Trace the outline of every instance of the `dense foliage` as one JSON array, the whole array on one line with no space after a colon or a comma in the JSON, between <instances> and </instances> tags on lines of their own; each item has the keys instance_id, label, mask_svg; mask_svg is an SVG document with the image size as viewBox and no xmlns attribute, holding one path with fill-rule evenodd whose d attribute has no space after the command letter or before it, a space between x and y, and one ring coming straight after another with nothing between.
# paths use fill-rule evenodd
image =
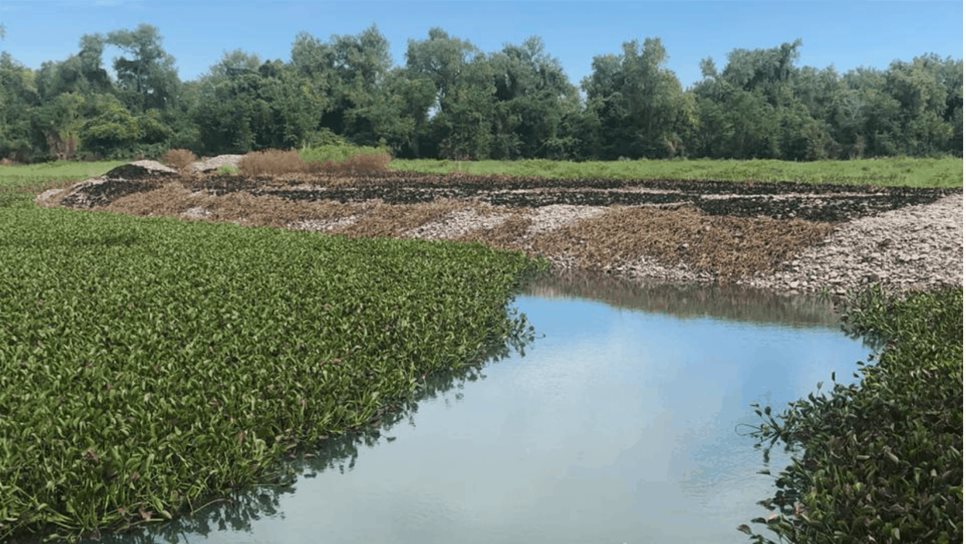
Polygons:
<instances>
[{"instance_id":1,"label":"dense foliage","mask_svg":"<svg viewBox=\"0 0 966 544\"><path fill-rule=\"evenodd\" d=\"M29 196L4 187L38 183L30 175L0 183L0 541L17 532L54 530L63 536L166 517L207 497L265 476L265 468L300 442L333 436L368 423L422 388L428 374L479 363L495 345L522 332L522 321L507 315L506 305L521 275L531 265L522 255L497 252L480 246L387 240L356 240L287 231L34 208Z\"/></svg>"},{"instance_id":2,"label":"dense foliage","mask_svg":"<svg viewBox=\"0 0 966 544\"><path fill-rule=\"evenodd\" d=\"M815 159L905 155L962 154L962 61L929 55L892 63L886 70L859 68L845 73L796 65L801 42L786 43L771 49L732 51L721 71L709 59L702 62L703 79L686 90L665 64L669 54L657 38L625 43L619 53L595 57L592 72L581 84L582 95L536 37L489 54L436 28L423 40L409 40L404 66L392 66L388 41L373 27L353 36L335 36L326 42L304 33L295 37L289 61L262 59L242 51L231 51L198 80L182 82L156 28L144 24L135 29L82 37L77 54L32 71L0 52L0 157L20 161L73 158L155 156L169 148L184 148L203 155L342 143L387 147L397 156L408 158L490 159L546 158L574 160L677 157ZM105 44L122 51L107 71L102 60Z\"/></svg>"},{"instance_id":3,"label":"dense foliage","mask_svg":"<svg viewBox=\"0 0 966 544\"><path fill-rule=\"evenodd\" d=\"M764 419L758 435L764 446L771 447L779 440L793 450L793 463L778 476L776 494L763 504L776 511L769 519L760 519L785 542L806 543L857 542L897 543L902 542L960 543L963 538L963 419L963 309L962 289L917 293L904 299L892 298L873 289L858 297L846 317L847 328L882 348L877 363L862 366L858 376L862 382L849 385L838 383L825 395L812 395L794 403L776 418L768 408L758 410ZM753 541L768 542L764 536L755 535Z\"/></svg>"}]
</instances>

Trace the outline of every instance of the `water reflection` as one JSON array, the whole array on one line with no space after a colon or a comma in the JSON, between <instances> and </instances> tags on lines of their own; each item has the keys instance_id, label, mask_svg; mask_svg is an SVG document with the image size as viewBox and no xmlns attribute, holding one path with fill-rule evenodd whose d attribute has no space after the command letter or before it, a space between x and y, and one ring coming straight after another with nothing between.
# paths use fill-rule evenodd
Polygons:
<instances>
[{"instance_id":1,"label":"water reflection","mask_svg":"<svg viewBox=\"0 0 966 544\"><path fill-rule=\"evenodd\" d=\"M615 307L659 313L684 318L707 317L756 323L780 323L784 325L809 327L819 325L838 327L839 321L833 301L826 296L788 296L760 289L732 285L700 286L665 284L643 285L608 274L581 271L563 274L546 274L527 286L527 294L549 298L583 298L601 301Z\"/></svg>"},{"instance_id":2,"label":"water reflection","mask_svg":"<svg viewBox=\"0 0 966 544\"><path fill-rule=\"evenodd\" d=\"M749 291L646 289L598 279L550 277L531 286L515 305L527 315L539 334L527 354L506 352L502 362L434 378L417 398L375 430L327 442L313 457L291 460L287 476L167 524L101 540L108 542L416 542L745 542L735 527L763 513L755 502L770 495L771 478L756 474L762 468L760 453L735 428L757 422L749 406L754 401L778 406L808 393L832 372L847 377L868 349L841 333L828 302L776 298Z\"/></svg>"}]
</instances>

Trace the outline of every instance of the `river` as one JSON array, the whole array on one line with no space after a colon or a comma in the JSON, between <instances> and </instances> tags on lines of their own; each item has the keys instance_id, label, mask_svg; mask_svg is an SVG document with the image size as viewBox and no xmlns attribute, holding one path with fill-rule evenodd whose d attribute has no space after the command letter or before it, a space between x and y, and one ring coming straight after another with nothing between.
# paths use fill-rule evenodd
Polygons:
<instances>
[{"instance_id":1,"label":"river","mask_svg":"<svg viewBox=\"0 0 966 544\"><path fill-rule=\"evenodd\" d=\"M602 278L545 278L531 286L514 303L534 327L536 338L522 350L470 373L437 379L434 388L382 430L332 442L308 459L297 461L295 482L285 487L262 486L142 533L108 539L115 542L306 543L709 543L748 542L736 527L768 512L755 503L773 493L773 476L759 474L764 462L747 432L757 421L750 404L757 402L779 407L812 391L835 372L840 381L852 380L857 361L866 359L870 349L840 331L838 320L826 302L715 288L638 287ZM780 456L771 459L774 473L783 460Z\"/></svg>"}]
</instances>

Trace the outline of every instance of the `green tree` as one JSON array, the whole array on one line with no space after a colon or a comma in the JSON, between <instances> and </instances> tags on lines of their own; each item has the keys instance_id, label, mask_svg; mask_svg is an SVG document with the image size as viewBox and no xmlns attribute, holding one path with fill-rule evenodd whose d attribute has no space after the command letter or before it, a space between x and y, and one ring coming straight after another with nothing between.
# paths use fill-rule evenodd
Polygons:
<instances>
[{"instance_id":1,"label":"green tree","mask_svg":"<svg viewBox=\"0 0 966 544\"><path fill-rule=\"evenodd\" d=\"M649 157L653 158L677 156L684 153L684 135L689 132L693 117L690 104L676 76L666 66L667 52L658 38L648 38L642 44L636 41L624 43L621 55L596 56L593 61L593 73L582 82L587 98L587 108L599 121L599 135L600 157L605 159Z\"/></svg>"},{"instance_id":2,"label":"green tree","mask_svg":"<svg viewBox=\"0 0 966 544\"><path fill-rule=\"evenodd\" d=\"M161 35L156 27L142 23L135 30L117 30L108 34L106 42L121 49L124 54L114 60L113 66L117 76L117 93L132 111L142 112L154 108L163 110L170 105L180 83L174 63L175 59L163 49Z\"/></svg>"},{"instance_id":3,"label":"green tree","mask_svg":"<svg viewBox=\"0 0 966 544\"><path fill-rule=\"evenodd\" d=\"M317 127L325 104L324 98L318 94L308 80L299 75L295 68L280 61L262 62L257 56L234 51L229 53L199 82L197 104L192 111L192 118L197 126L200 143L197 150L205 153L246 152L254 149L298 147L303 144Z\"/></svg>"},{"instance_id":4,"label":"green tree","mask_svg":"<svg viewBox=\"0 0 966 544\"><path fill-rule=\"evenodd\" d=\"M36 88L34 73L29 69L16 62L7 52L0 52L0 157L22 161L26 161L45 154L34 145L31 118L33 109L39 105L40 98Z\"/></svg>"},{"instance_id":5,"label":"green tree","mask_svg":"<svg viewBox=\"0 0 966 544\"><path fill-rule=\"evenodd\" d=\"M39 137L43 139L40 143L52 157L61 160L74 159L80 145L80 131L84 123L83 110L85 99L80 93L71 92L57 95L32 111L32 120L35 137Z\"/></svg>"},{"instance_id":6,"label":"green tree","mask_svg":"<svg viewBox=\"0 0 966 544\"><path fill-rule=\"evenodd\" d=\"M889 95L898 102L900 107L899 120L900 130L897 136L897 144L902 152L912 155L927 155L949 150L949 142L954 139L954 131L947 119L949 105L948 100L949 88L944 80L944 62L935 55L925 55L916 58L911 62L896 61L891 64L885 75L885 87Z\"/></svg>"},{"instance_id":7,"label":"green tree","mask_svg":"<svg viewBox=\"0 0 966 544\"><path fill-rule=\"evenodd\" d=\"M573 136L565 130L565 120L579 112L580 105L577 90L569 81L558 60L546 54L542 40L532 36L520 45L507 45L501 51L490 56L488 61L493 71L496 103L494 108L492 157L513 159L525 157L542 157L565 158L572 155L574 145Z\"/></svg>"},{"instance_id":8,"label":"green tree","mask_svg":"<svg viewBox=\"0 0 966 544\"><path fill-rule=\"evenodd\" d=\"M839 91L838 75L832 70L801 70L796 67L801 41L797 39L774 48L749 50L739 49L729 52L727 65L720 73L709 58L701 62L703 79L693 87L697 113L697 126L691 137L694 154L718 158L782 158L788 160L815 160L835 154L840 147L832 137L829 119L833 114L833 98Z\"/></svg>"},{"instance_id":9,"label":"green tree","mask_svg":"<svg viewBox=\"0 0 966 544\"><path fill-rule=\"evenodd\" d=\"M379 129L387 129L395 133L401 129L388 121L388 117L399 117L401 112L393 109L398 101L384 92L389 78L392 65L388 42L376 27L372 26L357 35L333 36L327 44L306 33L302 33L297 36L292 48L292 65L298 73L309 81L316 92L325 97L326 106L319 119L319 126L346 137L356 143L370 145L377 144L386 136L379 133Z\"/></svg>"},{"instance_id":10,"label":"green tree","mask_svg":"<svg viewBox=\"0 0 966 544\"><path fill-rule=\"evenodd\" d=\"M99 35L85 35L80 40L78 53L69 57L63 61L52 61L44 62L36 76L36 80L38 91L44 100L50 100L63 93L78 93L85 96L96 93L107 93L112 92L112 85L109 76L102 66L102 60L104 41Z\"/></svg>"},{"instance_id":11,"label":"green tree","mask_svg":"<svg viewBox=\"0 0 966 544\"><path fill-rule=\"evenodd\" d=\"M410 106L410 111L418 109L415 119L415 153L419 156L432 156L457 158L486 157L490 130L486 117L492 104L492 77L487 77L483 55L469 42L451 36L441 29L432 28L426 40L409 40L406 56L406 69L408 77L415 81L418 92L411 95L415 100ZM428 91L432 87L432 96Z\"/></svg>"},{"instance_id":12,"label":"green tree","mask_svg":"<svg viewBox=\"0 0 966 544\"><path fill-rule=\"evenodd\" d=\"M130 156L142 134L139 121L116 97L109 95L94 95L85 108L85 114L86 120L79 130L79 135L85 149L94 154L101 157L121 157Z\"/></svg>"}]
</instances>

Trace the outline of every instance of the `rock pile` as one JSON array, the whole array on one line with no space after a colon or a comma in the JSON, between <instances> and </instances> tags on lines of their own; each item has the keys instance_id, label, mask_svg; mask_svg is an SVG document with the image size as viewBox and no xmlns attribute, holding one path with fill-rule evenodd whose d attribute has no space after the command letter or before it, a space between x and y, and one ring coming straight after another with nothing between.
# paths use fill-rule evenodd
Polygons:
<instances>
[{"instance_id":1,"label":"rock pile","mask_svg":"<svg viewBox=\"0 0 966 544\"><path fill-rule=\"evenodd\" d=\"M942 198L931 204L911 206L847 222L838 228L821 244L807 249L783 265L779 272L742 281L747 285L798 292L827 291L841 296L851 289L872 283L878 283L895 291L944 285L961 285L963 274L963 202L961 193Z\"/></svg>"}]
</instances>

